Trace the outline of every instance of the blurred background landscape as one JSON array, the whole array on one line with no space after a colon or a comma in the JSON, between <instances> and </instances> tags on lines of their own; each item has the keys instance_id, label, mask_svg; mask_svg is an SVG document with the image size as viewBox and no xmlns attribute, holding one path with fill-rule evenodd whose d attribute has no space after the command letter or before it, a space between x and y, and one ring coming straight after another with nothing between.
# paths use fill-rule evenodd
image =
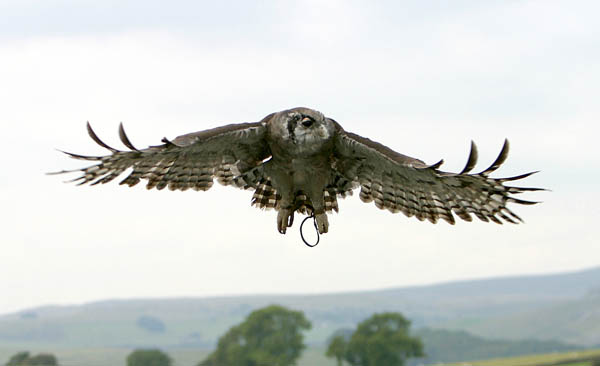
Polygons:
<instances>
[{"instance_id":1,"label":"blurred background landscape","mask_svg":"<svg viewBox=\"0 0 600 366\"><path fill-rule=\"evenodd\" d=\"M191 298L118 300L101 301L75 306L51 306L28 309L0 317L0 359L6 358L18 350L27 349L52 351L57 354L62 365L82 364L96 366L123 364L127 354L137 348L157 348L167 351L175 360L177 365L195 364L216 347L217 340L232 326L242 321L252 311L271 304L278 304L304 312L313 327L306 334L305 341L309 347L302 359L301 365L333 365L334 361L325 359L324 351L330 338L336 332L351 329L375 312L395 311L403 314L412 321L412 333L422 339L428 358L412 360L412 364L464 361L524 355L563 352L600 348L600 267L583 271L548 275L507 277L370 291L314 295L269 295Z\"/></svg>"}]
</instances>

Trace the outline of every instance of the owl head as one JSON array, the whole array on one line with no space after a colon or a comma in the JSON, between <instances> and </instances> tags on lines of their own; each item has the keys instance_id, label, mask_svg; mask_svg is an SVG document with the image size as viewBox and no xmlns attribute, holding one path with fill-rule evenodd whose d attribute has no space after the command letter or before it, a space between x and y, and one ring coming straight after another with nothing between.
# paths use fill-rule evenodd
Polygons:
<instances>
[{"instance_id":1,"label":"owl head","mask_svg":"<svg viewBox=\"0 0 600 366\"><path fill-rule=\"evenodd\" d=\"M301 107L291 109L282 111L266 117L267 125L270 134L273 138L274 142L282 148L296 154L304 154L308 155L320 152L331 139L334 134L334 124L320 112L309 108Z\"/></svg>"}]
</instances>

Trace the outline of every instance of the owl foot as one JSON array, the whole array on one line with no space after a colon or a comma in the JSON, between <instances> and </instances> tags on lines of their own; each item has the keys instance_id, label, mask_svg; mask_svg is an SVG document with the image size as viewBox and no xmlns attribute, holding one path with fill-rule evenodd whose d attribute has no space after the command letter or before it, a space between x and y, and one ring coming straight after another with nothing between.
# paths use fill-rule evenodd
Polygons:
<instances>
[{"instance_id":1,"label":"owl foot","mask_svg":"<svg viewBox=\"0 0 600 366\"><path fill-rule=\"evenodd\" d=\"M326 213L319 213L321 214L316 214L315 219L317 228L320 234L323 234L328 232L328 227L329 225L327 215Z\"/></svg>"},{"instance_id":2,"label":"owl foot","mask_svg":"<svg viewBox=\"0 0 600 366\"><path fill-rule=\"evenodd\" d=\"M294 211L291 209L286 209L282 208L278 211L277 220L277 227L278 231L282 234L285 234L286 232L287 227L291 227L293 225L294 217Z\"/></svg>"}]
</instances>

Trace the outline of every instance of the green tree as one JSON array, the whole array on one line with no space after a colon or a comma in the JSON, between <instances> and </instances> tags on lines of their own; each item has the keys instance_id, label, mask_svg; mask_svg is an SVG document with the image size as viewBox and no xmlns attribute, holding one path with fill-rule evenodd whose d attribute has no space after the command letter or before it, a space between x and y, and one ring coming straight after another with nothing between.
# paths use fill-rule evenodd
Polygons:
<instances>
[{"instance_id":1,"label":"green tree","mask_svg":"<svg viewBox=\"0 0 600 366\"><path fill-rule=\"evenodd\" d=\"M19 366L24 365L24 362L29 358L30 354L29 352L25 351L13 355L5 365L8 366Z\"/></svg>"},{"instance_id":2,"label":"green tree","mask_svg":"<svg viewBox=\"0 0 600 366\"><path fill-rule=\"evenodd\" d=\"M44 353L31 357L29 352L19 352L11 357L5 366L57 366L58 364L57 360L55 356L51 354L46 354Z\"/></svg>"},{"instance_id":3,"label":"green tree","mask_svg":"<svg viewBox=\"0 0 600 366\"><path fill-rule=\"evenodd\" d=\"M382 313L374 315L360 323L347 344L345 359L352 365L369 366L377 366L381 365L392 366L403 366L406 358L423 356L423 345L419 338L409 336L410 321L406 319L399 313Z\"/></svg>"},{"instance_id":4,"label":"green tree","mask_svg":"<svg viewBox=\"0 0 600 366\"><path fill-rule=\"evenodd\" d=\"M276 305L272 305L253 312L240 324L233 327L219 339L217 349L208 356L199 366L283 366L294 365L305 347L301 331L310 329L311 325L302 312L290 310L284 307Z\"/></svg>"},{"instance_id":5,"label":"green tree","mask_svg":"<svg viewBox=\"0 0 600 366\"><path fill-rule=\"evenodd\" d=\"M338 366L342 366L342 364L346 351L347 345L347 341L343 335L337 335L332 338L329 343L326 352L326 356L330 358L335 358Z\"/></svg>"},{"instance_id":6,"label":"green tree","mask_svg":"<svg viewBox=\"0 0 600 366\"><path fill-rule=\"evenodd\" d=\"M172 362L171 358L165 353L157 349L151 349L143 350L139 349L141 350L136 350L129 354L126 360L127 366L171 366Z\"/></svg>"},{"instance_id":7,"label":"green tree","mask_svg":"<svg viewBox=\"0 0 600 366\"><path fill-rule=\"evenodd\" d=\"M24 365L29 366L57 366L58 364L57 360L55 356L51 354L47 354L43 353L32 357L30 357L25 361Z\"/></svg>"}]
</instances>

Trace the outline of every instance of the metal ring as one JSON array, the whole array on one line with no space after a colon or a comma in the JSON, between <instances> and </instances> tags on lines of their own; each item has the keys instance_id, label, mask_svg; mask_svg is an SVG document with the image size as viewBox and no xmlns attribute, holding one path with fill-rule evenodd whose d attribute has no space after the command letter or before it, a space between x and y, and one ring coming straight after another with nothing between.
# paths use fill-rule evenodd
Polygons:
<instances>
[{"instance_id":1,"label":"metal ring","mask_svg":"<svg viewBox=\"0 0 600 366\"><path fill-rule=\"evenodd\" d=\"M300 234L303 241L308 247L314 247L319 244L320 238L318 227L314 214L311 214L311 215L305 218L302 222L300 226ZM315 244L310 244L305 238L303 234L303 226L306 221L311 218L313 219L313 223L316 231L317 236L317 240Z\"/></svg>"}]
</instances>

